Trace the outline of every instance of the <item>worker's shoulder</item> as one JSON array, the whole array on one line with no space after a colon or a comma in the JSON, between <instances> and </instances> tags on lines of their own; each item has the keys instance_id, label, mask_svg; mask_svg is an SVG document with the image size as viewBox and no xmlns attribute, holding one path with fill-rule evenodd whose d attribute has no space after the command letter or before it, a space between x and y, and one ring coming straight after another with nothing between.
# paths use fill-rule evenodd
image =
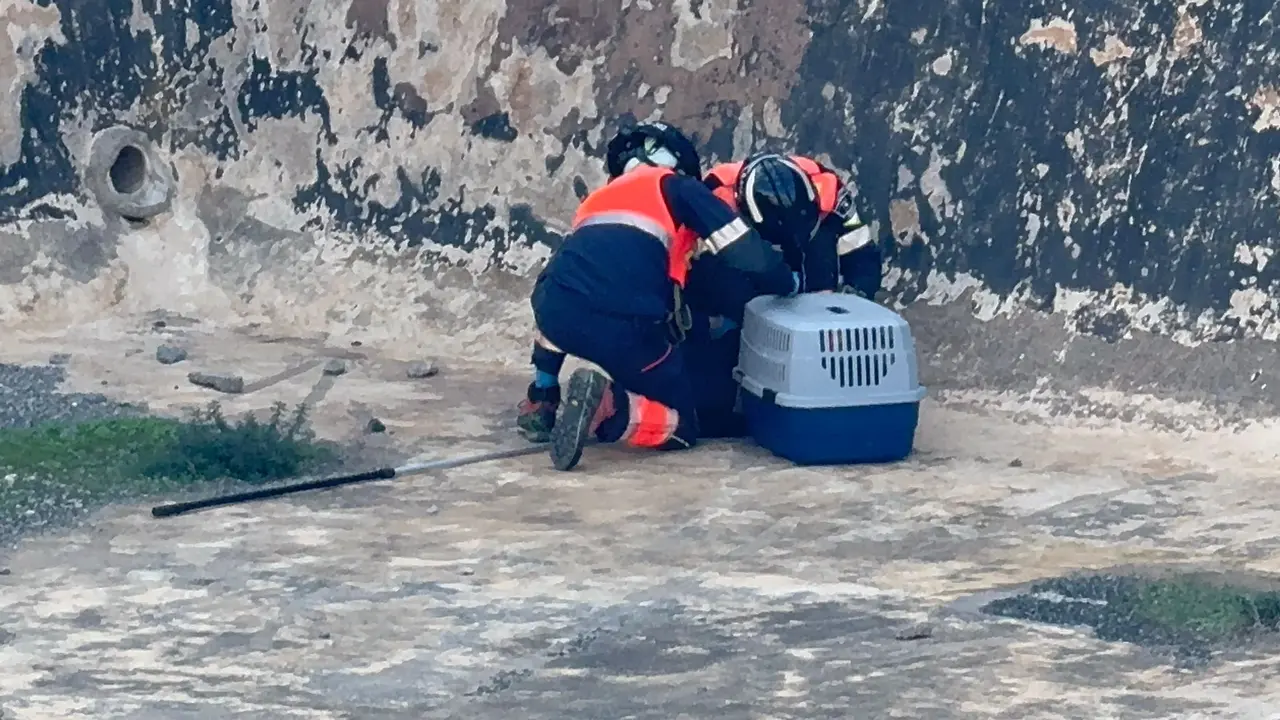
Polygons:
<instances>
[{"instance_id":1,"label":"worker's shoulder","mask_svg":"<svg viewBox=\"0 0 1280 720\"><path fill-rule=\"evenodd\" d=\"M678 195L685 198L694 197L700 197L708 192L702 179L695 177L678 173L671 173L661 178L662 190L669 195Z\"/></svg>"}]
</instances>

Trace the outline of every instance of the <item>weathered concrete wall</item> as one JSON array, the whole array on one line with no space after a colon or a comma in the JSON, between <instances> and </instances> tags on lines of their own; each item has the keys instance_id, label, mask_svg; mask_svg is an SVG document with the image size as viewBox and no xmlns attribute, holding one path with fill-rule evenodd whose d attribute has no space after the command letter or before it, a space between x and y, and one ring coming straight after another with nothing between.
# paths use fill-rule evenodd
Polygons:
<instances>
[{"instance_id":1,"label":"weathered concrete wall","mask_svg":"<svg viewBox=\"0 0 1280 720\"><path fill-rule=\"evenodd\" d=\"M521 362L527 319L525 289L583 191L601 180L599 150L618 115L663 116L697 134L711 160L735 156L767 143L796 149L853 168L891 262L889 286L903 302L964 303L982 320L1020 307L1062 313L1075 328L1113 338L1133 327L1184 340L1274 335L1280 280L1270 259L1280 225L1280 51L1272 2L1048 2L771 0L206 0L201 2L0 0L0 84L13 90L0 117L0 323L49 322L161 307L223 321L257 320ZM117 123L140 128L172 163L178 183L168 208L143 227L123 221L90 190L109 185L105 167L85 180L95 133Z\"/></svg>"}]
</instances>

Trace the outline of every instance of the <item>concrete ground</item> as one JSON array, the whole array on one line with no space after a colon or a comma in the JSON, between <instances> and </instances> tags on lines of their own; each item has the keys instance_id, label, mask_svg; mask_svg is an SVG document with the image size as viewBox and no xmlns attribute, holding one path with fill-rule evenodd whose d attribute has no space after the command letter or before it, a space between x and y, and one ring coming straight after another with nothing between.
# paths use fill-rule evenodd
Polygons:
<instances>
[{"instance_id":1,"label":"concrete ground","mask_svg":"<svg viewBox=\"0 0 1280 720\"><path fill-rule=\"evenodd\" d=\"M742 443L713 443L684 454L645 455L592 448L577 471L558 474L544 455L158 520L144 506L110 507L76 530L28 539L0 565L0 714L5 720L242 718L331 720L721 718L1280 718L1280 678L1263 648L1241 648L1201 669L1180 669L1146 649L1095 640L1087 632L981 617L970 595L1075 570L1138 563L1178 563L1261 572L1280 571L1275 429L1261 424L1231 430L1195 429L1198 408L1162 403L1161 412L1189 419L1179 431L1057 416L1043 399L953 391L927 400L913 459L891 466L800 469ZM111 320L3 343L0 362L42 363L54 352L71 352L67 390L98 392L168 412L217 398L233 411L312 399L320 435L346 441L360 436L369 417L378 417L391 432L377 440L388 457L438 457L520 444L509 424L525 378L495 369L446 365L434 379L406 380L403 362L375 348L272 335L267 328L210 331L172 321L161 332L136 319ZM191 370L241 372L252 392L219 396L185 382ZM165 367L153 360L156 345L176 336L192 350L188 361ZM325 379L319 366L328 357L345 357L347 374ZM1097 394L1099 402L1144 403Z\"/></svg>"}]
</instances>

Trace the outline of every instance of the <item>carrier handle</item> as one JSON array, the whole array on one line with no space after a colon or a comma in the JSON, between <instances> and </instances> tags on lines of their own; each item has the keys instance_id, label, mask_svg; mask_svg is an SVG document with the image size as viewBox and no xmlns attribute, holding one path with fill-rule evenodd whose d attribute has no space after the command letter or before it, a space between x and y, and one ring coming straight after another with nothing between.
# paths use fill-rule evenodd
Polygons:
<instances>
[{"instance_id":1,"label":"carrier handle","mask_svg":"<svg viewBox=\"0 0 1280 720\"><path fill-rule=\"evenodd\" d=\"M761 392L761 398L764 403L771 405L776 405L777 391L767 388L763 388ZM735 382L740 386L745 374L740 367L735 366L731 374Z\"/></svg>"}]
</instances>

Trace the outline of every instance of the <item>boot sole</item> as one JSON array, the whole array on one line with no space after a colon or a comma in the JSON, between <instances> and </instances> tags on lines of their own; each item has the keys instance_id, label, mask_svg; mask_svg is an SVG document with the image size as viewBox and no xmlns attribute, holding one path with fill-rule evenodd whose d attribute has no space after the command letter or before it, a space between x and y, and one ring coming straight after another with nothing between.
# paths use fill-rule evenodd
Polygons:
<instances>
[{"instance_id":1,"label":"boot sole","mask_svg":"<svg viewBox=\"0 0 1280 720\"><path fill-rule=\"evenodd\" d=\"M603 399L606 384L603 377L589 370L579 368L571 375L566 392L562 401L563 411L551 433L551 457L554 467L561 471L571 470L579 463L590 432L590 424Z\"/></svg>"}]
</instances>

